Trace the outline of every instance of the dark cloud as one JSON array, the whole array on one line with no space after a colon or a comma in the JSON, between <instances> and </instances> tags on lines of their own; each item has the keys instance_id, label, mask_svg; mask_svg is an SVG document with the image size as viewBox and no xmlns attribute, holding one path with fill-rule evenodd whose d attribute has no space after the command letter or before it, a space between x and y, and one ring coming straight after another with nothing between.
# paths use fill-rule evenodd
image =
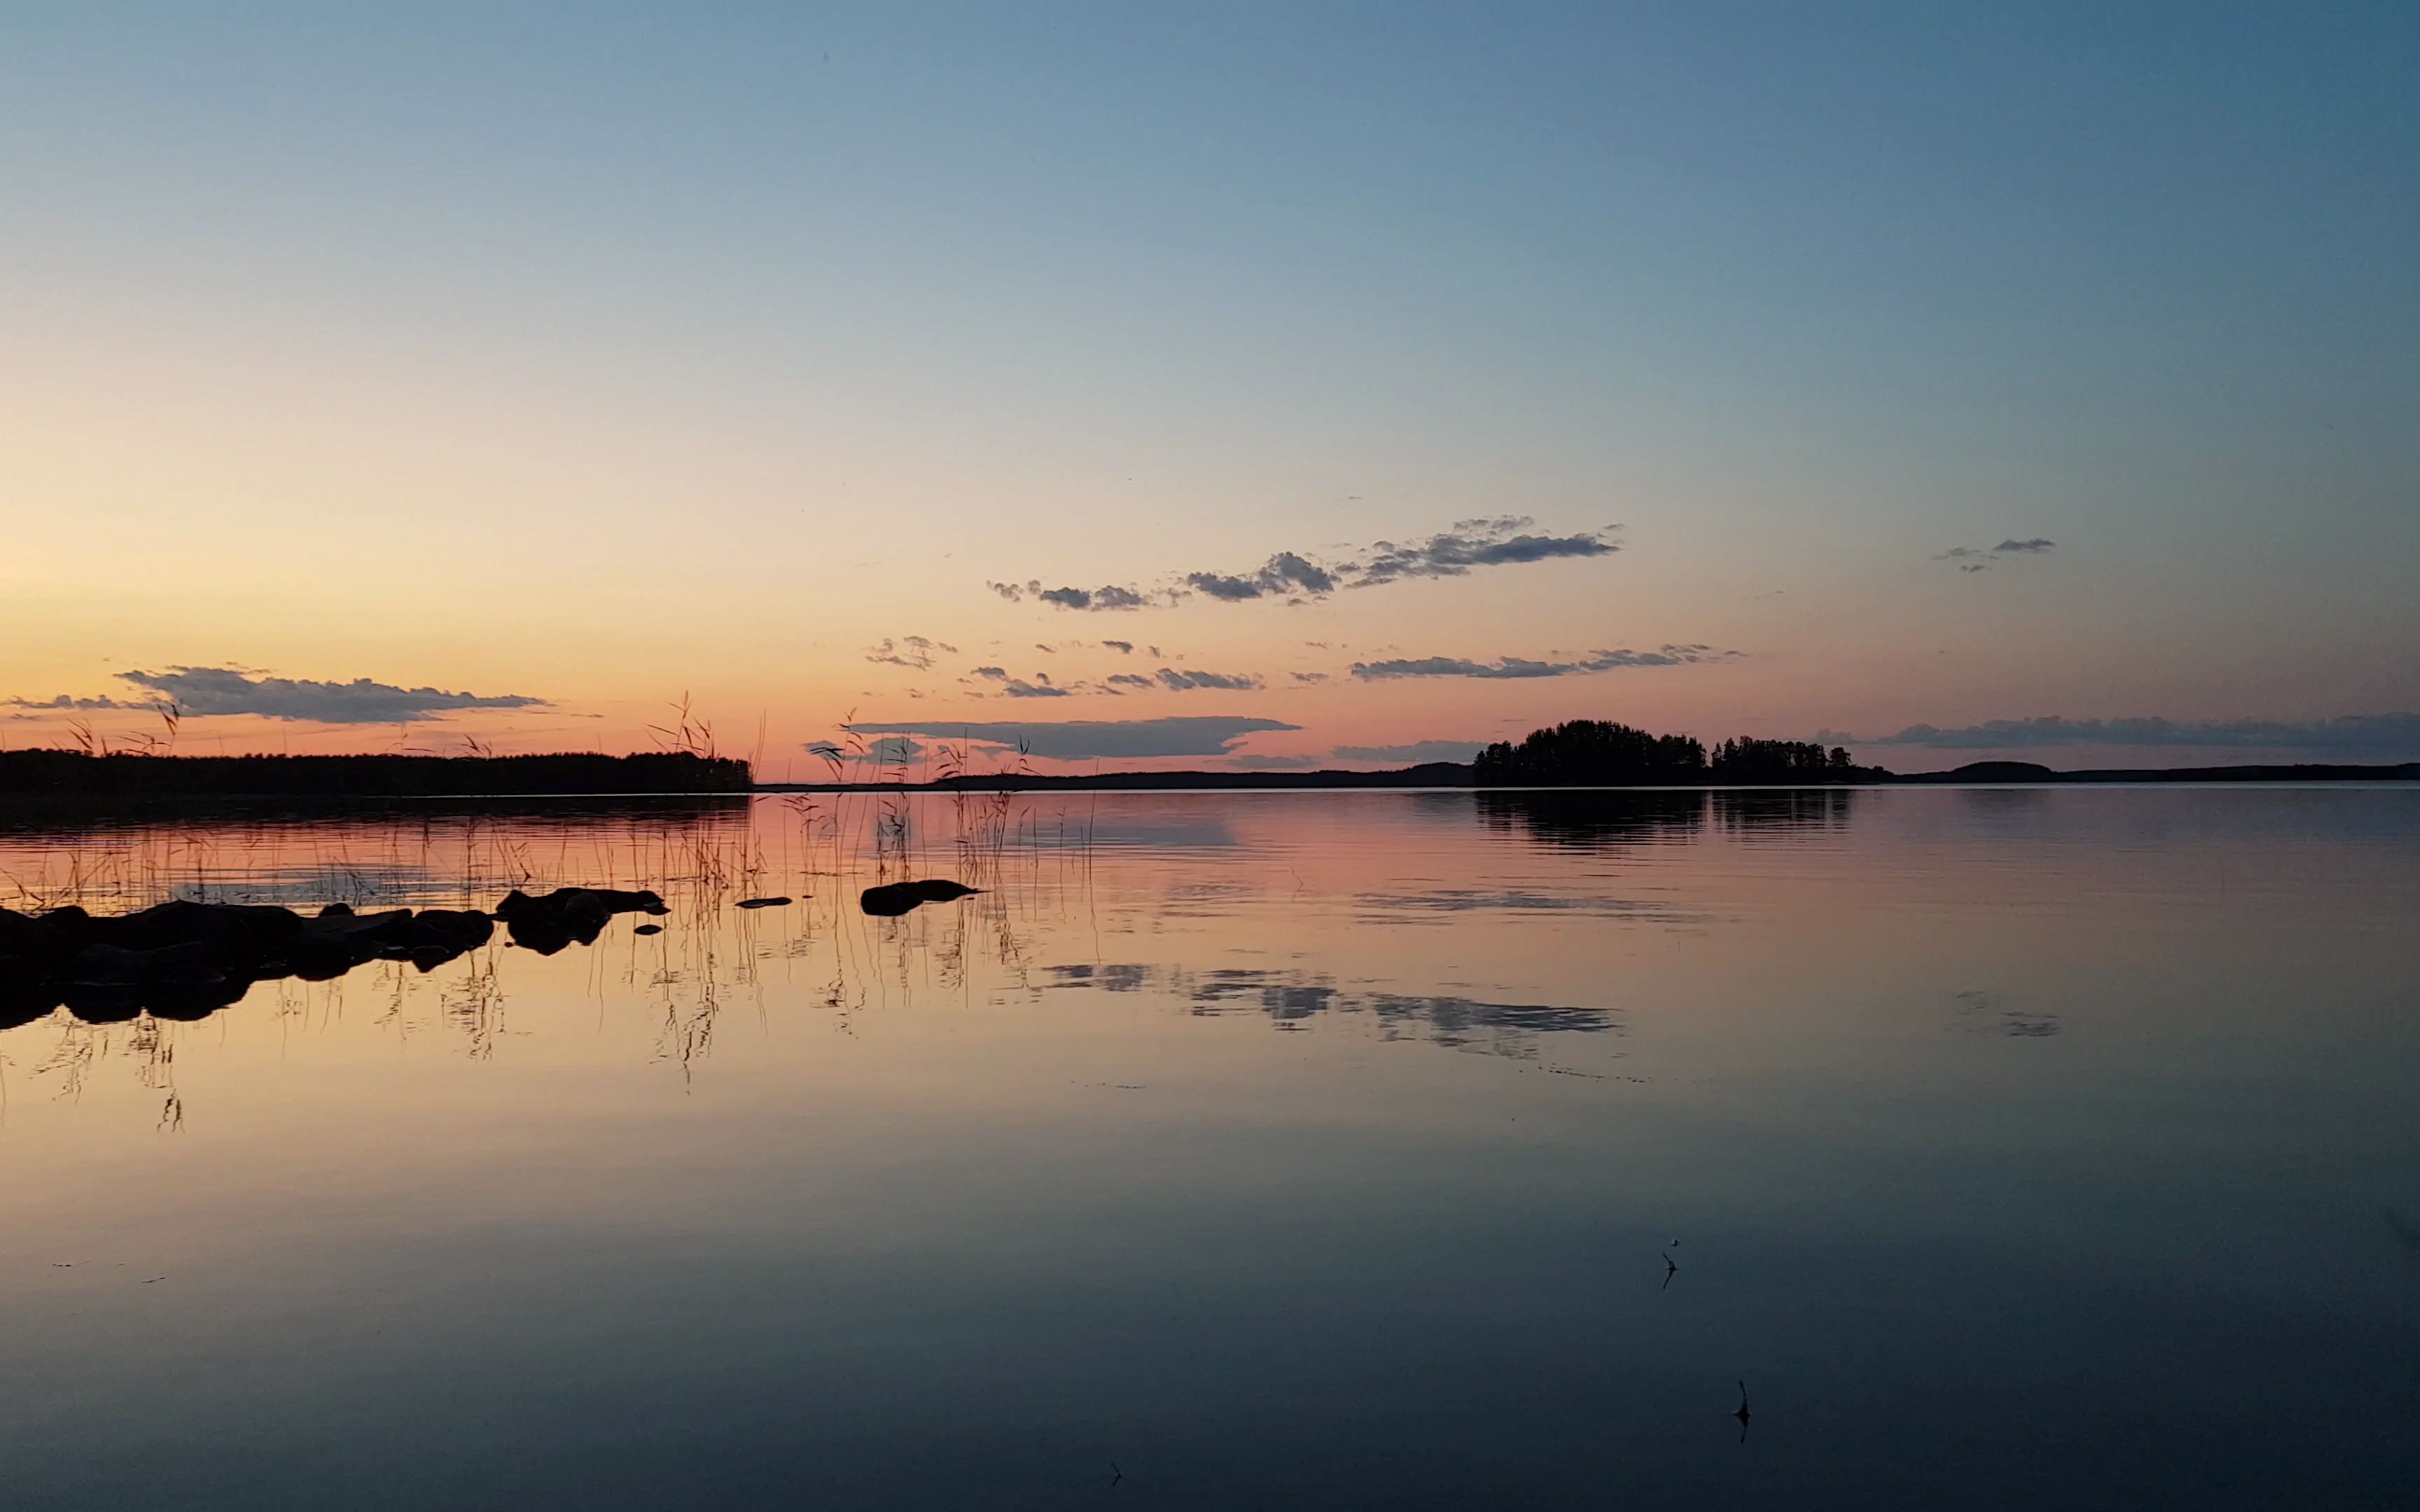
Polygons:
<instances>
[{"instance_id":1,"label":"dark cloud","mask_svg":"<svg viewBox=\"0 0 2420 1512\"><path fill-rule=\"evenodd\" d=\"M865 660L873 663L896 665L921 671L930 670L934 664L936 653L956 654L957 647L911 634L896 640L887 638L876 645L866 648Z\"/></svg>"},{"instance_id":2,"label":"dark cloud","mask_svg":"<svg viewBox=\"0 0 2420 1512\"><path fill-rule=\"evenodd\" d=\"M1029 590L1038 601L1064 609L1079 610L1125 610L1140 608L1149 601L1145 595L1128 587L1107 585L1093 590L1066 587L1042 590L1036 582ZM1014 601L1019 596L1014 592L1005 592L1003 595ZM1003 585L993 584L996 591Z\"/></svg>"},{"instance_id":3,"label":"dark cloud","mask_svg":"<svg viewBox=\"0 0 2420 1512\"><path fill-rule=\"evenodd\" d=\"M1153 678L1128 672L1109 675L1105 681L1110 687L1127 687L1147 689L1156 686Z\"/></svg>"},{"instance_id":4,"label":"dark cloud","mask_svg":"<svg viewBox=\"0 0 2420 1512\"><path fill-rule=\"evenodd\" d=\"M1014 698L1058 698L1069 696L1069 690L1053 685L1047 674L1037 672L1032 681L1019 678L1008 678L1002 691L1003 696Z\"/></svg>"},{"instance_id":5,"label":"dark cloud","mask_svg":"<svg viewBox=\"0 0 2420 1512\"><path fill-rule=\"evenodd\" d=\"M5 706L24 710L106 711L132 710L148 712L157 710L163 706L165 701L124 702L107 696L75 697L62 694L45 702L19 697L7 700Z\"/></svg>"},{"instance_id":6,"label":"dark cloud","mask_svg":"<svg viewBox=\"0 0 2420 1512\"><path fill-rule=\"evenodd\" d=\"M1134 649L1133 643L1128 641L1117 640L1105 640L1101 643L1104 647L1115 650L1124 655L1130 655Z\"/></svg>"},{"instance_id":7,"label":"dark cloud","mask_svg":"<svg viewBox=\"0 0 2420 1512\"><path fill-rule=\"evenodd\" d=\"M2345 716L2308 721L2257 719L2176 721L2162 717L2070 718L2053 717L1997 720L1949 729L1918 723L1887 737L1844 738L1842 742L1869 746L1911 746L1943 749L2009 749L2070 746L2221 748L2327 751L2378 755L2396 753L2420 754L2420 713Z\"/></svg>"},{"instance_id":8,"label":"dark cloud","mask_svg":"<svg viewBox=\"0 0 2420 1512\"><path fill-rule=\"evenodd\" d=\"M1256 732L1295 732L1301 727L1274 719L1224 716L1205 716L1131 720L1012 721L1001 722L935 721L868 721L848 726L851 733L926 735L948 741L963 740L987 746L1012 748L1023 742L1029 753L1038 758L1069 761L1232 755L1234 745Z\"/></svg>"},{"instance_id":9,"label":"dark cloud","mask_svg":"<svg viewBox=\"0 0 2420 1512\"><path fill-rule=\"evenodd\" d=\"M996 681L1006 681L1009 675L1003 667L987 665L974 668L971 671L971 676Z\"/></svg>"},{"instance_id":10,"label":"dark cloud","mask_svg":"<svg viewBox=\"0 0 2420 1512\"><path fill-rule=\"evenodd\" d=\"M1995 553L2042 553L2055 548L2056 543L2047 538L2035 537L2023 540L2005 539L1993 548Z\"/></svg>"},{"instance_id":11,"label":"dark cloud","mask_svg":"<svg viewBox=\"0 0 2420 1512\"><path fill-rule=\"evenodd\" d=\"M1272 556L1258 571L1249 576L1233 576L1203 572L1187 574L1184 580L1190 587L1212 597L1229 601L1239 601L1298 592L1312 596L1325 595L1338 587L1338 579L1332 572L1294 552L1281 552Z\"/></svg>"},{"instance_id":12,"label":"dark cloud","mask_svg":"<svg viewBox=\"0 0 2420 1512\"><path fill-rule=\"evenodd\" d=\"M1459 521L1450 530L1414 544L1376 543L1370 557L1353 569L1355 586L1371 586L1407 578L1462 576L1476 567L1524 563L1561 558L1583 558L1607 555L1621 549L1618 544L1606 539L1612 529L1559 536L1530 533L1528 528L1535 522L1528 517L1507 516Z\"/></svg>"},{"instance_id":13,"label":"dark cloud","mask_svg":"<svg viewBox=\"0 0 2420 1512\"><path fill-rule=\"evenodd\" d=\"M1408 764L1435 762L1468 763L1487 742L1429 739L1404 745L1385 746L1340 746L1330 753L1337 760L1362 762L1398 762Z\"/></svg>"},{"instance_id":14,"label":"dark cloud","mask_svg":"<svg viewBox=\"0 0 2420 1512\"><path fill-rule=\"evenodd\" d=\"M1588 656L1569 661L1540 661L1504 656L1490 663L1443 656L1352 664L1351 673L1356 679L1372 680L1432 677L1461 677L1483 679L1530 679L1587 673L1629 668L1675 666L1735 659L1739 654L1694 644L1668 644L1655 651L1638 652L1626 649L1590 653Z\"/></svg>"},{"instance_id":15,"label":"dark cloud","mask_svg":"<svg viewBox=\"0 0 2420 1512\"><path fill-rule=\"evenodd\" d=\"M57 698L45 703L18 699L9 705L25 708L149 710L171 702L192 717L249 715L284 720L343 724L385 724L417 722L465 710L546 707L547 700L522 695L484 696L428 687L408 688L362 678L347 683L256 676L236 670L175 666L163 671L130 671L118 676L159 696L147 701Z\"/></svg>"},{"instance_id":16,"label":"dark cloud","mask_svg":"<svg viewBox=\"0 0 2420 1512\"><path fill-rule=\"evenodd\" d=\"M1225 674L1204 671L1183 671L1163 667L1156 673L1158 685L1173 691L1206 689L1245 691L1260 689L1264 680L1254 674Z\"/></svg>"},{"instance_id":17,"label":"dark cloud","mask_svg":"<svg viewBox=\"0 0 2420 1512\"><path fill-rule=\"evenodd\" d=\"M1296 671L1290 674L1295 684L1311 685L1323 683L1328 680L1328 674L1324 672L1308 672Z\"/></svg>"}]
</instances>

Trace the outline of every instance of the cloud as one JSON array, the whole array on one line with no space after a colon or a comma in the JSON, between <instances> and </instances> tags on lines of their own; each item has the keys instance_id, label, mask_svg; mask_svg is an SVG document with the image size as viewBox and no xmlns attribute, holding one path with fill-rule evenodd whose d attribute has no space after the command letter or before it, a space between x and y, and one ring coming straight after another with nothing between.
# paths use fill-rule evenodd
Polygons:
<instances>
[{"instance_id":1,"label":"cloud","mask_svg":"<svg viewBox=\"0 0 2420 1512\"><path fill-rule=\"evenodd\" d=\"M1078 610L1132 609L1155 603L1174 603L1193 593L1226 603L1279 598L1293 602L1325 597L1341 587L1370 587L1414 578L1463 577L1476 568L1610 555L1621 548L1610 537L1619 526L1567 534L1536 534L1529 516L1503 516L1466 519L1424 539L1407 543L1379 541L1340 563L1325 563L1295 551L1277 551L1256 568L1239 574L1207 569L1174 574L1167 586L1146 592L1128 587L1042 589L1040 579L1022 584L993 582L986 585L1013 603L1031 597L1061 608Z\"/></svg>"},{"instance_id":2,"label":"cloud","mask_svg":"<svg viewBox=\"0 0 2420 1512\"><path fill-rule=\"evenodd\" d=\"M1328 594L1339 585L1335 574L1294 552L1280 552L1271 556L1262 567L1248 577L1202 572L1187 573L1183 580L1189 586L1210 596L1228 601L1239 601L1295 592L1314 596Z\"/></svg>"},{"instance_id":3,"label":"cloud","mask_svg":"<svg viewBox=\"0 0 2420 1512\"><path fill-rule=\"evenodd\" d=\"M1324 672L1308 672L1296 671L1290 674L1296 684L1312 685L1323 683L1328 680L1328 674Z\"/></svg>"},{"instance_id":4,"label":"cloud","mask_svg":"<svg viewBox=\"0 0 2420 1512\"><path fill-rule=\"evenodd\" d=\"M161 708L164 701L123 702L108 696L76 697L61 694L44 702L20 697L7 700L4 706L27 710L92 711L132 710L149 712Z\"/></svg>"},{"instance_id":5,"label":"cloud","mask_svg":"<svg viewBox=\"0 0 2420 1512\"><path fill-rule=\"evenodd\" d=\"M10 707L148 710L172 701L189 717L248 715L283 720L342 724L385 724L417 722L461 710L548 707L547 700L522 695L484 696L428 687L408 688L362 678L343 683L251 675L236 670L176 666L164 671L131 671L117 675L160 696L141 702L61 697L45 703L11 699Z\"/></svg>"},{"instance_id":6,"label":"cloud","mask_svg":"<svg viewBox=\"0 0 2420 1512\"><path fill-rule=\"evenodd\" d=\"M1948 729L1919 723L1882 737L1839 737L1842 742L1867 746L1912 746L1941 749L2007 749L2079 746L2215 748L2420 754L2420 713L2394 713L2378 715L2351 715L2309 721L2257 719L2177 721L2158 717L2072 719L2057 717L1995 720Z\"/></svg>"},{"instance_id":7,"label":"cloud","mask_svg":"<svg viewBox=\"0 0 2420 1512\"><path fill-rule=\"evenodd\" d=\"M1372 549L1373 555L1355 570L1356 586L1371 586L1410 577L1463 576L1475 567L1525 563L1560 558L1583 558L1609 555L1621 548L1606 538L1615 528L1559 536L1528 533L1529 517L1505 516L1459 521L1450 530L1410 546L1380 541Z\"/></svg>"},{"instance_id":8,"label":"cloud","mask_svg":"<svg viewBox=\"0 0 2420 1512\"><path fill-rule=\"evenodd\" d=\"M1130 588L1109 584L1091 591L1068 586L1042 591L1036 582L1030 590L1038 601L1064 609L1079 610L1125 610L1140 608L1149 601L1145 595ZM1016 594L1004 594L1015 601ZM992 584L997 591L1001 585Z\"/></svg>"},{"instance_id":9,"label":"cloud","mask_svg":"<svg viewBox=\"0 0 2420 1512\"><path fill-rule=\"evenodd\" d=\"M1529 679L1587 673L1629 668L1676 666L1734 659L1741 654L1696 644L1668 644L1653 652L1638 652L1626 649L1594 652L1585 657L1569 661L1540 661L1504 656L1490 663L1441 656L1353 664L1350 674L1360 681L1432 677L1462 677L1482 679Z\"/></svg>"},{"instance_id":10,"label":"cloud","mask_svg":"<svg viewBox=\"0 0 2420 1512\"><path fill-rule=\"evenodd\" d=\"M1232 755L1233 747L1248 735L1263 732L1293 732L1302 727L1274 719L1224 716L1202 716L1133 720L1016 721L1007 722L868 721L847 726L852 733L926 735L947 740L964 740L994 747L1015 747L1022 740L1031 755L1044 759L1070 761Z\"/></svg>"},{"instance_id":11,"label":"cloud","mask_svg":"<svg viewBox=\"0 0 2420 1512\"><path fill-rule=\"evenodd\" d=\"M1330 753L1337 760L1362 762L1399 762L1408 764L1439 762L1467 763L1483 748L1487 742L1429 739L1404 745L1387 746L1341 746Z\"/></svg>"},{"instance_id":12,"label":"cloud","mask_svg":"<svg viewBox=\"0 0 2420 1512\"><path fill-rule=\"evenodd\" d=\"M1134 649L1134 644L1128 641L1117 640L1106 640L1100 642L1104 647L1115 650L1124 655L1131 655Z\"/></svg>"},{"instance_id":13,"label":"cloud","mask_svg":"<svg viewBox=\"0 0 2420 1512\"><path fill-rule=\"evenodd\" d=\"M2056 542L2038 536L2024 539L2007 538L1989 549L1961 546L1951 548L1936 554L1933 560L1959 563L1961 573L1972 574L1989 570L2002 555L2038 555L2056 549Z\"/></svg>"},{"instance_id":14,"label":"cloud","mask_svg":"<svg viewBox=\"0 0 2420 1512\"><path fill-rule=\"evenodd\" d=\"M1231 759L1229 765L1241 770L1294 770L1315 769L1322 765L1323 759L1314 755L1269 755L1253 753L1238 755Z\"/></svg>"},{"instance_id":15,"label":"cloud","mask_svg":"<svg viewBox=\"0 0 2420 1512\"><path fill-rule=\"evenodd\" d=\"M863 765L891 766L909 764L925 756L930 748L908 736L887 736L869 742L861 752L848 750L829 741L804 742L800 748L826 760Z\"/></svg>"},{"instance_id":16,"label":"cloud","mask_svg":"<svg viewBox=\"0 0 2420 1512\"><path fill-rule=\"evenodd\" d=\"M997 681L1006 681L1009 675L1003 667L990 665L977 667L971 670L971 676Z\"/></svg>"},{"instance_id":17,"label":"cloud","mask_svg":"<svg viewBox=\"0 0 2420 1512\"><path fill-rule=\"evenodd\" d=\"M1156 686L1154 679L1142 675L1128 673L1117 673L1107 677L1106 682L1110 687L1130 687L1146 690Z\"/></svg>"},{"instance_id":18,"label":"cloud","mask_svg":"<svg viewBox=\"0 0 2420 1512\"><path fill-rule=\"evenodd\" d=\"M911 634L895 641L888 637L876 645L866 648L865 659L872 663L896 665L921 671L930 670L935 661L935 652L955 655L957 647Z\"/></svg>"},{"instance_id":19,"label":"cloud","mask_svg":"<svg viewBox=\"0 0 2420 1512\"><path fill-rule=\"evenodd\" d=\"M1055 686L1047 673L1036 673L1032 681L1017 678L1008 678L1002 690L1003 696L1014 698L1058 698L1069 696L1068 689Z\"/></svg>"},{"instance_id":20,"label":"cloud","mask_svg":"<svg viewBox=\"0 0 2420 1512\"><path fill-rule=\"evenodd\" d=\"M1158 685L1173 691L1206 689L1245 691L1264 687L1264 679L1254 674L1226 674L1205 671L1183 671L1163 667L1156 673Z\"/></svg>"}]
</instances>

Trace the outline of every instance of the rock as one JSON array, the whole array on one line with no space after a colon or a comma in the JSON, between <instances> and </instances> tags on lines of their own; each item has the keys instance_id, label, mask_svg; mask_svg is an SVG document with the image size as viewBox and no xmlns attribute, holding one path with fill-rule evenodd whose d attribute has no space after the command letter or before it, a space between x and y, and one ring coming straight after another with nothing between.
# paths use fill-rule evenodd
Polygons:
<instances>
[{"instance_id":1,"label":"rock","mask_svg":"<svg viewBox=\"0 0 2420 1512\"><path fill-rule=\"evenodd\" d=\"M975 894L980 890L942 878L876 886L861 893L861 908L866 915L877 917L895 917L903 915L924 903L945 902Z\"/></svg>"},{"instance_id":2,"label":"rock","mask_svg":"<svg viewBox=\"0 0 2420 1512\"><path fill-rule=\"evenodd\" d=\"M240 999L256 981L286 977L326 981L376 960L408 961L425 973L490 942L496 924L483 910L396 909L365 914L334 903L309 918L282 907L205 903L178 900L122 916L98 918L72 906L31 916L0 907L0 1028L37 1020L63 1005L89 1023L117 1023L147 1011L162 1018L195 1020ZM594 939L616 912L666 913L660 895L652 892L569 887L534 899L516 891L497 907L518 942L545 954Z\"/></svg>"}]
</instances>

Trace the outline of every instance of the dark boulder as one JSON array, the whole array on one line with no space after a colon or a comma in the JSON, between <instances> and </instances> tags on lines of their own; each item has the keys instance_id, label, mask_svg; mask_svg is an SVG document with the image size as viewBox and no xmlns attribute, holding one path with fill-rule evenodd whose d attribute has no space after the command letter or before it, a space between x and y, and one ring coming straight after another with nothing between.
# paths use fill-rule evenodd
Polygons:
<instances>
[{"instance_id":1,"label":"dark boulder","mask_svg":"<svg viewBox=\"0 0 2420 1512\"><path fill-rule=\"evenodd\" d=\"M93 921L97 939L127 949L148 950L175 945L200 944L227 958L255 957L278 950L299 933L305 922L291 910L275 906L209 904L178 899L131 915Z\"/></svg>"},{"instance_id":2,"label":"dark boulder","mask_svg":"<svg viewBox=\"0 0 2420 1512\"><path fill-rule=\"evenodd\" d=\"M925 903L946 902L975 894L980 890L942 878L876 886L865 889L861 893L861 908L866 915L877 917L899 917Z\"/></svg>"}]
</instances>

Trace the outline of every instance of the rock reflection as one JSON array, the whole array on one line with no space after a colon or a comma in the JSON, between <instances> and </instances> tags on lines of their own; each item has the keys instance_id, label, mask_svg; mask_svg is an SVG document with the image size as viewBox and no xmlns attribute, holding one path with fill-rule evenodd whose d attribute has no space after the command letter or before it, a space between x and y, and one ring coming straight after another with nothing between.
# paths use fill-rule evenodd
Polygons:
<instances>
[{"instance_id":1,"label":"rock reflection","mask_svg":"<svg viewBox=\"0 0 2420 1512\"><path fill-rule=\"evenodd\" d=\"M2062 1026L2059 1015L2014 1007L1995 992L1965 991L1954 994L1956 1025L1969 1033L1995 1033L2008 1038L2039 1039L2058 1035Z\"/></svg>"}]
</instances>

